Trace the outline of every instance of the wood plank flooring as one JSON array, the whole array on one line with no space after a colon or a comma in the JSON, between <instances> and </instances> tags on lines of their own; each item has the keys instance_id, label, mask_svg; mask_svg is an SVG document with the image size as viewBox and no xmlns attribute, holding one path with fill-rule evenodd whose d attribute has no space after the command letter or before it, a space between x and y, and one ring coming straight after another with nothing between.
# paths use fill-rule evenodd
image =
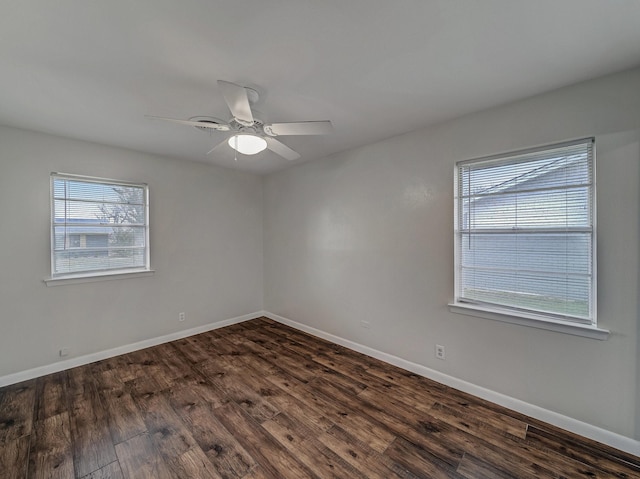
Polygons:
<instances>
[{"instance_id":1,"label":"wood plank flooring","mask_svg":"<svg viewBox=\"0 0 640 479\"><path fill-rule=\"evenodd\" d=\"M0 478L170 478L279 479L296 478L640 478L640 459L458 391L266 319L261 318L0 389Z\"/></svg>"}]
</instances>

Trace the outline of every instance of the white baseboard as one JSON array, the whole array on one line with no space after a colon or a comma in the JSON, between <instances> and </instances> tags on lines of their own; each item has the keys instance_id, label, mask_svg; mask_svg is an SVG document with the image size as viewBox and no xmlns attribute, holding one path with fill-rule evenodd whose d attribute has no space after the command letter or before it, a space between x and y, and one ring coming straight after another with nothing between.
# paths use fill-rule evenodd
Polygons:
<instances>
[{"instance_id":1,"label":"white baseboard","mask_svg":"<svg viewBox=\"0 0 640 479\"><path fill-rule=\"evenodd\" d=\"M14 373L0 377L0 387L13 384L69 369L105 359L143 349L205 332L257 318L264 315L264 311L260 311L254 313L223 320L157 337L102 351L72 358L47 365L27 370Z\"/></svg>"},{"instance_id":2,"label":"white baseboard","mask_svg":"<svg viewBox=\"0 0 640 479\"><path fill-rule=\"evenodd\" d=\"M102 351L7 375L0 377L0 387L17 383L139 350L264 316L281 323L324 339L446 385L524 414L574 433L602 443L634 455L640 455L640 441L589 424L482 387L398 357L360 344L266 311L259 311L253 313L208 324Z\"/></svg>"},{"instance_id":3,"label":"white baseboard","mask_svg":"<svg viewBox=\"0 0 640 479\"><path fill-rule=\"evenodd\" d=\"M261 314L273 320L372 357L459 390L561 428L576 434L602 443L628 453L640 456L640 441L624 436L520 400L482 387L440 372L419 364L374 349L269 312L265 311Z\"/></svg>"}]
</instances>

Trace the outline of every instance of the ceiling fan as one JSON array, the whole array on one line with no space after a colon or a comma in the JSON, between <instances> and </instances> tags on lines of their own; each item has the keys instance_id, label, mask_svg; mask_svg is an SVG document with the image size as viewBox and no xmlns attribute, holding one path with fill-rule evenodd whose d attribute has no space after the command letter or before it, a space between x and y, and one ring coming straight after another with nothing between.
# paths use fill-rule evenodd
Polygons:
<instances>
[{"instance_id":1,"label":"ceiling fan","mask_svg":"<svg viewBox=\"0 0 640 479\"><path fill-rule=\"evenodd\" d=\"M319 135L332 133L333 129L331 121L314 121L279 123L265 123L254 115L251 106L258 101L259 96L256 90L229 82L218 80L217 84L233 117L228 121L221 120L211 117L193 117L187 120L145 115L147 118L168 121L194 127L206 131L214 130L233 134L206 153L210 154L225 143L238 152L249 155L268 149L288 160L297 160L301 155L275 138L279 136L302 135Z\"/></svg>"}]
</instances>

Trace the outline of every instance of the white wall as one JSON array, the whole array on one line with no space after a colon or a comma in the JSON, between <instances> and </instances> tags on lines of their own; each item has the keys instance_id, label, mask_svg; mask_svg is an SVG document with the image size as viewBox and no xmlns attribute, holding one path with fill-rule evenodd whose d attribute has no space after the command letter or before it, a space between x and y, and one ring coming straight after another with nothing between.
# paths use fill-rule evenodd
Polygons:
<instances>
[{"instance_id":1,"label":"white wall","mask_svg":"<svg viewBox=\"0 0 640 479\"><path fill-rule=\"evenodd\" d=\"M640 271L640 69L546 94L367 146L261 178L245 173L0 126L0 376L58 362L58 349L69 346L72 358L266 309L271 312L524 401L629 437L640 439L640 354L639 301ZM589 135L597 138L599 323L613 332L605 342L449 313L447 305L453 294L453 164L458 160ZM49 174L53 171L146 182L150 185L152 277L48 287L41 281L49 275ZM434 343L446 345L447 361L434 359ZM180 310L187 313L186 323L176 322ZM373 324L371 330L360 327L362 318Z\"/></svg>"},{"instance_id":2,"label":"white wall","mask_svg":"<svg viewBox=\"0 0 640 479\"><path fill-rule=\"evenodd\" d=\"M264 185L265 205L265 309L281 316L567 416L631 438L640 438L638 311L640 223L640 69L570 87L390 139L318 161L307 163L266 177ZM598 301L599 325L612 331L608 340L601 341L451 313L446 306L453 298L453 169L456 161L563 140L595 135L597 144L598 274ZM445 362L434 359L434 344L446 345L447 358ZM371 330L359 326L362 319L371 322Z\"/></svg>"},{"instance_id":3,"label":"white wall","mask_svg":"<svg viewBox=\"0 0 640 479\"><path fill-rule=\"evenodd\" d=\"M191 162L165 158L0 126L0 376L57 362L60 347L72 348L69 358L101 351L262 310L262 180L258 176ZM149 183L150 194L150 227L151 267L157 271L150 277L48 287L42 280L50 275L50 200L49 174L54 171ZM179 323L177 314L183 310L187 321Z\"/></svg>"}]
</instances>

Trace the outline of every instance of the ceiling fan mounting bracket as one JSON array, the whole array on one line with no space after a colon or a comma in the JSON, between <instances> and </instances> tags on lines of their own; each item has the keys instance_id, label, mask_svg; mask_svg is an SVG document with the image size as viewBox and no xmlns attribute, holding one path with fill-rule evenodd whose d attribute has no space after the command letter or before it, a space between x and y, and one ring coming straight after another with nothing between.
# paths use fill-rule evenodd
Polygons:
<instances>
[{"instance_id":1,"label":"ceiling fan mounting bracket","mask_svg":"<svg viewBox=\"0 0 640 479\"><path fill-rule=\"evenodd\" d=\"M232 118L228 123L232 132L243 133L250 134L258 136L263 136L265 132L264 129L264 124L262 120L255 118L251 124L246 124L238 119Z\"/></svg>"},{"instance_id":2,"label":"ceiling fan mounting bracket","mask_svg":"<svg viewBox=\"0 0 640 479\"><path fill-rule=\"evenodd\" d=\"M253 121L243 120L239 118L234 118L233 121L234 121L241 125L246 127L250 127L254 125L255 123L255 118Z\"/></svg>"}]
</instances>

